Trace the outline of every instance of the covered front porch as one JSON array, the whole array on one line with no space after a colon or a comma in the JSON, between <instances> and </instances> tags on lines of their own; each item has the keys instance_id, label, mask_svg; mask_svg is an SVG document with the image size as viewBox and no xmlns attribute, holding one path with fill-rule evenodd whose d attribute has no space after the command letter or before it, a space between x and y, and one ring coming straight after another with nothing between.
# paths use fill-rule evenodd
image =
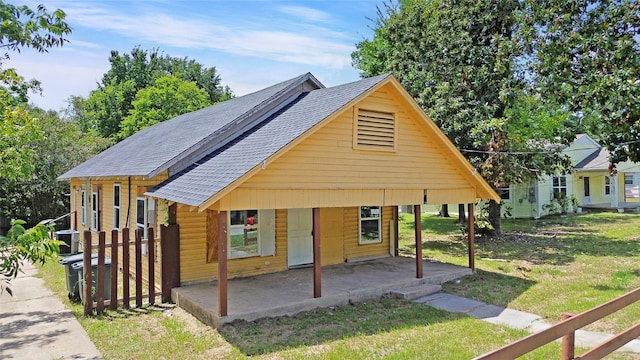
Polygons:
<instances>
[{"instance_id":1,"label":"covered front porch","mask_svg":"<svg viewBox=\"0 0 640 360\"><path fill-rule=\"evenodd\" d=\"M442 283L473 274L472 269L444 263L428 261L422 261L424 273L423 278L416 278L416 258L398 256L322 267L322 297L314 298L313 268L309 267L262 275L228 280L227 285L228 312L226 316L218 316L218 282L212 282L180 287L172 289L172 301L189 312L208 325L216 327L239 319L249 321L264 317L272 317L290 315L317 308L344 305L354 302L360 302L379 298L386 294L393 294L399 297L412 298L426 295L439 291Z\"/></svg>"}]
</instances>

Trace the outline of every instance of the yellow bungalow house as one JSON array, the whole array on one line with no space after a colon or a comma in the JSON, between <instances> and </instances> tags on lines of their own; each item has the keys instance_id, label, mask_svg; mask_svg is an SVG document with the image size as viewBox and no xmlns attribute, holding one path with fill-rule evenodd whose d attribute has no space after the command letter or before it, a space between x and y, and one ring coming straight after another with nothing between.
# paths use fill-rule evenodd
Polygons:
<instances>
[{"instance_id":1,"label":"yellow bungalow house","mask_svg":"<svg viewBox=\"0 0 640 360\"><path fill-rule=\"evenodd\" d=\"M314 265L314 296L320 296L321 266L396 254L397 206L448 203L473 204L479 199L499 201L499 197L420 108L394 77L387 75L369 78L343 85L326 88L308 73L247 95L174 118L142 130L61 176L71 181L73 223L75 229L93 231L152 226L169 223L179 224L178 257L176 264L177 286L215 280L219 282L220 314L226 315L226 279L283 271L305 264Z\"/></svg>"},{"instance_id":2,"label":"yellow bungalow house","mask_svg":"<svg viewBox=\"0 0 640 360\"><path fill-rule=\"evenodd\" d=\"M610 170L610 153L588 134L579 134L571 144L561 151L572 159L573 171L568 174L559 174L552 176L546 176L538 181L532 180L527 183L515 185L500 190L504 210L508 210L510 216L516 218L536 218L560 211L558 199L565 198L566 211L581 211L589 209L624 211L640 211L640 163L626 162L616 164L616 172L612 174Z\"/></svg>"}]
</instances>

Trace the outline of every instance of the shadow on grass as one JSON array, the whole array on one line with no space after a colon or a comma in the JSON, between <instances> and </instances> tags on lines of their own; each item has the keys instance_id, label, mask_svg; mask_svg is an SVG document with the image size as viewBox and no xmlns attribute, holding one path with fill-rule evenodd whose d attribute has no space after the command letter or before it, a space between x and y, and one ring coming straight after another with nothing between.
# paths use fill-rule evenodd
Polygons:
<instances>
[{"instance_id":1,"label":"shadow on grass","mask_svg":"<svg viewBox=\"0 0 640 360\"><path fill-rule=\"evenodd\" d=\"M431 215L422 215L421 222L421 226L423 231L428 234L444 235L448 235L453 233L458 234L460 233L460 225L457 217L451 217L447 218ZM411 214L401 214L399 220L399 227L400 231L410 231L413 235L414 223L414 216Z\"/></svg>"},{"instance_id":2,"label":"shadow on grass","mask_svg":"<svg viewBox=\"0 0 640 360\"><path fill-rule=\"evenodd\" d=\"M503 273L494 272L477 269L476 274L465 277L458 282L450 282L443 284L443 291L450 293L468 297L498 306L506 307L514 300L537 283L532 280L503 274Z\"/></svg>"},{"instance_id":3,"label":"shadow on grass","mask_svg":"<svg viewBox=\"0 0 640 360\"><path fill-rule=\"evenodd\" d=\"M238 321L223 326L219 331L224 338L247 356L263 354L299 347L317 345L356 336L368 336L390 331L430 325L460 319L462 315L450 313L420 304L386 297L381 300L309 311L293 316L260 319L252 322Z\"/></svg>"},{"instance_id":4,"label":"shadow on grass","mask_svg":"<svg viewBox=\"0 0 640 360\"><path fill-rule=\"evenodd\" d=\"M622 224L627 222L630 218L637 219L637 215L622 216L621 214L584 214L586 215L547 218L540 220L510 220L502 237L476 237L476 258L496 259L506 261L527 261L533 264L566 265L575 261L577 256L587 256L596 257L609 256L634 258L640 251L640 241L633 238L614 238L605 236L594 224ZM449 237L430 237L427 232L423 237L423 249L425 253L440 253L452 257L463 258L467 256L467 240L462 236L457 235L455 231L448 231ZM415 253L415 244L405 242L401 247ZM423 221L441 223L443 219L434 217L426 217ZM433 227L444 229L440 225Z\"/></svg>"}]
</instances>

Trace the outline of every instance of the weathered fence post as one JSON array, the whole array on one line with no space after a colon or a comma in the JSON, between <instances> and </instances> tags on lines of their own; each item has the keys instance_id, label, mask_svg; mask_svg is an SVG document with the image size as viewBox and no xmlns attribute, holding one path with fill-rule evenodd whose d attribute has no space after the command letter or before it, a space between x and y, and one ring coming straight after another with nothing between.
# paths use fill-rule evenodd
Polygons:
<instances>
[{"instance_id":1,"label":"weathered fence post","mask_svg":"<svg viewBox=\"0 0 640 360\"><path fill-rule=\"evenodd\" d=\"M111 279L110 283L111 291L110 290L111 296L109 308L111 310L116 310L117 308L118 298L117 293L118 295L117 287L118 281L118 243L119 233L117 229L113 229L111 233Z\"/></svg>"},{"instance_id":2,"label":"weathered fence post","mask_svg":"<svg viewBox=\"0 0 640 360\"><path fill-rule=\"evenodd\" d=\"M573 360L575 356L575 331L573 331L562 337L562 360ZM574 314L564 313L562 316L562 321L572 317Z\"/></svg>"},{"instance_id":3,"label":"weathered fence post","mask_svg":"<svg viewBox=\"0 0 640 360\"><path fill-rule=\"evenodd\" d=\"M79 280L84 282L84 303L83 301L85 315L91 315L93 311L93 304L91 291L92 283L91 257L92 235L90 230L84 231L83 252L83 279Z\"/></svg>"},{"instance_id":4,"label":"weathered fence post","mask_svg":"<svg viewBox=\"0 0 640 360\"><path fill-rule=\"evenodd\" d=\"M180 257L179 234L179 225L175 224L171 224L167 226L161 226L161 255L162 259L161 266L161 280L162 302L171 302L171 289L180 286Z\"/></svg>"},{"instance_id":5,"label":"weathered fence post","mask_svg":"<svg viewBox=\"0 0 640 360\"><path fill-rule=\"evenodd\" d=\"M148 283L149 299L149 304L153 305L155 302L155 245L154 230L151 226L148 230L148 242L147 246L148 252L148 274L149 279Z\"/></svg>"},{"instance_id":6,"label":"weathered fence post","mask_svg":"<svg viewBox=\"0 0 640 360\"><path fill-rule=\"evenodd\" d=\"M135 272L136 270L135 278L136 294L135 292L136 306L138 308L142 307L142 251L141 247L142 241L143 229L135 229Z\"/></svg>"},{"instance_id":7,"label":"weathered fence post","mask_svg":"<svg viewBox=\"0 0 640 360\"><path fill-rule=\"evenodd\" d=\"M127 228L123 228L123 257L122 261L123 277L123 309L130 309L130 257L129 253L130 247L130 230Z\"/></svg>"},{"instance_id":8,"label":"weathered fence post","mask_svg":"<svg viewBox=\"0 0 640 360\"><path fill-rule=\"evenodd\" d=\"M98 240L98 261L96 281L96 311L98 315L102 314L104 309L105 287L105 259L106 255L105 236L105 232L100 230Z\"/></svg>"}]
</instances>

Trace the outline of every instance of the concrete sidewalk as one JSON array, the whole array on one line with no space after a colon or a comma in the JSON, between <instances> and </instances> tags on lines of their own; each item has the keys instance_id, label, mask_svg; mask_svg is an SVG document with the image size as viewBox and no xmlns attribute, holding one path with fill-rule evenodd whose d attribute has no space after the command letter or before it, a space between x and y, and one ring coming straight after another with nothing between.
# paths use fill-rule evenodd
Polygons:
<instances>
[{"instance_id":1,"label":"concrete sidewalk","mask_svg":"<svg viewBox=\"0 0 640 360\"><path fill-rule=\"evenodd\" d=\"M0 297L0 359L98 359L103 358L71 311L45 286L42 279L33 276L37 274L37 270L32 264L25 264L20 275L12 281L13 296L8 295L5 290Z\"/></svg>"},{"instance_id":2,"label":"concrete sidewalk","mask_svg":"<svg viewBox=\"0 0 640 360\"><path fill-rule=\"evenodd\" d=\"M474 318L483 320L492 323L506 326L517 329L527 330L532 333L548 328L553 325L543 321L540 316L520 311L488 304L474 300L444 293L437 293L414 300L415 302L426 304L439 309L451 312L462 313ZM575 344L582 347L591 348L596 346L614 336L613 335L583 330L577 330L575 336ZM640 340L633 340L622 347L617 351L631 352L640 354Z\"/></svg>"}]
</instances>

